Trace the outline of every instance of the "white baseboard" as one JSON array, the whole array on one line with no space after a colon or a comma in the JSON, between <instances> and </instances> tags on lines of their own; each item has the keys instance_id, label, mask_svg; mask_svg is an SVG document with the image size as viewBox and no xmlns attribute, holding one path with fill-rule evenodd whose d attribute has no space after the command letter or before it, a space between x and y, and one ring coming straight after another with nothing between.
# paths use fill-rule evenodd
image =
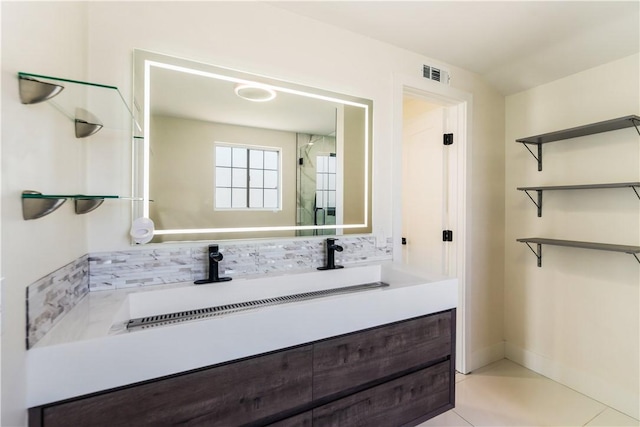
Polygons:
<instances>
[{"instance_id":1,"label":"white baseboard","mask_svg":"<svg viewBox=\"0 0 640 427\"><path fill-rule=\"evenodd\" d=\"M504 343L502 341L474 351L471 351L466 360L466 364L464 367L466 371L465 374L487 365L505 358L505 350Z\"/></svg>"},{"instance_id":2,"label":"white baseboard","mask_svg":"<svg viewBox=\"0 0 640 427\"><path fill-rule=\"evenodd\" d=\"M621 389L604 378L593 376L590 372L578 371L571 367L527 350L506 341L505 346L505 357L510 360L581 393L582 393L631 417L638 419L640 410L640 394Z\"/></svg>"}]
</instances>

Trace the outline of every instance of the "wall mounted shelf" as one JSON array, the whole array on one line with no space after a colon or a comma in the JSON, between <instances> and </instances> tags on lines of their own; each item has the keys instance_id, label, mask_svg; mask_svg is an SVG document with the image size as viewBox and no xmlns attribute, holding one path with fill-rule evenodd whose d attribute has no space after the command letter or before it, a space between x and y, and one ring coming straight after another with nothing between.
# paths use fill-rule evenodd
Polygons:
<instances>
[{"instance_id":1,"label":"wall mounted shelf","mask_svg":"<svg viewBox=\"0 0 640 427\"><path fill-rule=\"evenodd\" d=\"M20 97L23 104L34 104L46 101L68 118L74 122L76 138L83 138L95 133L104 127L112 129L131 131L132 125L135 133L140 130L131 110L117 87L94 83L29 73L18 72Z\"/></svg>"},{"instance_id":2,"label":"wall mounted shelf","mask_svg":"<svg viewBox=\"0 0 640 427\"><path fill-rule=\"evenodd\" d=\"M56 210L69 199L73 199L75 204L75 214L85 214L96 209L107 199L140 200L136 198L124 197L113 195L83 195L79 194L73 195L47 195L34 191L23 191L22 196L22 200L23 216L24 220L31 220L43 217L51 213Z\"/></svg>"},{"instance_id":3,"label":"wall mounted shelf","mask_svg":"<svg viewBox=\"0 0 640 427\"><path fill-rule=\"evenodd\" d=\"M524 191L537 208L537 213L538 217L542 217L542 211L543 191L566 190L600 189L625 188L631 188L640 201L640 194L637 189L640 189L640 182L626 182L624 183L591 184L577 185L544 186L528 187L517 187L517 190ZM530 191L535 191L537 194L537 200L531 196Z\"/></svg>"},{"instance_id":4,"label":"wall mounted shelf","mask_svg":"<svg viewBox=\"0 0 640 427\"><path fill-rule=\"evenodd\" d=\"M542 171L542 145L547 143L590 135L605 132L623 129L631 127L635 127L639 135L640 133L640 116L635 115L631 115L610 120L581 126L557 131L533 136L519 139L515 142L522 143L538 162L538 171ZM537 145L537 154L530 149L527 145Z\"/></svg>"},{"instance_id":5,"label":"wall mounted shelf","mask_svg":"<svg viewBox=\"0 0 640 427\"><path fill-rule=\"evenodd\" d=\"M638 254L640 254L640 246L634 246L587 242L539 238L535 238L525 238L517 239L517 241L527 244L536 257L538 267L542 267L542 245L549 245L569 247L587 249L618 252L625 253L633 255L640 264L640 258L638 258ZM536 244L537 245L536 250L532 249L531 243Z\"/></svg>"}]
</instances>

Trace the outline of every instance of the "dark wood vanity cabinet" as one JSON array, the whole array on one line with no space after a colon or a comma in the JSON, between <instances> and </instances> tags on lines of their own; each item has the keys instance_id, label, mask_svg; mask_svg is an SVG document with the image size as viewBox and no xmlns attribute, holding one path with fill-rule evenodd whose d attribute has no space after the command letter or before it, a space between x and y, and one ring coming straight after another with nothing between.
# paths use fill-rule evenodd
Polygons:
<instances>
[{"instance_id":1,"label":"dark wood vanity cabinet","mask_svg":"<svg viewBox=\"0 0 640 427\"><path fill-rule=\"evenodd\" d=\"M29 427L82 426L252 426L291 427L377 426L386 427L415 425L454 407L454 384L455 309L378 327L225 364L29 409Z\"/></svg>"}]
</instances>

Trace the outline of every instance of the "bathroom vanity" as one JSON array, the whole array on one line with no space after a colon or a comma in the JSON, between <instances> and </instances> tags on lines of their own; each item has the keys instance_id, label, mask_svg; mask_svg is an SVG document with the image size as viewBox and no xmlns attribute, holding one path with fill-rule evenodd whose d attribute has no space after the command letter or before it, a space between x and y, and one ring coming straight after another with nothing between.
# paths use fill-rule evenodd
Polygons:
<instances>
[{"instance_id":1,"label":"bathroom vanity","mask_svg":"<svg viewBox=\"0 0 640 427\"><path fill-rule=\"evenodd\" d=\"M182 287L150 292L139 301L134 301L143 294L128 294L117 305L116 323L144 312L171 309L171 295L184 294L183 304L191 304L189 294L195 292L193 301L204 301L208 292L223 303L239 297L260 297L260 292L285 295L293 289L318 286L317 278L326 280L338 287L373 278L390 283L386 288L270 307L196 321L132 332L107 333L103 336L34 347L30 352L30 400L35 403L29 411L29 426L200 425L207 426L387 426L414 425L454 407L455 309L458 283L452 279L427 280L392 268L377 265L330 272L319 272L230 282L219 287ZM278 283L269 288L264 283Z\"/></svg>"}]
</instances>

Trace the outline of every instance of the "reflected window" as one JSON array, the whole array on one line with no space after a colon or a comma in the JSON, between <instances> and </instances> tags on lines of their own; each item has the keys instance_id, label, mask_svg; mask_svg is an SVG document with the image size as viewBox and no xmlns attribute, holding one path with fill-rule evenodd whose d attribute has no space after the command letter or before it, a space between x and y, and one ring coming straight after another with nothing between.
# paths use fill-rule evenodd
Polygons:
<instances>
[{"instance_id":1,"label":"reflected window","mask_svg":"<svg viewBox=\"0 0 640 427\"><path fill-rule=\"evenodd\" d=\"M215 143L215 193L214 197L215 209L263 209L280 210L280 150L274 149L231 144Z\"/></svg>"}]
</instances>

